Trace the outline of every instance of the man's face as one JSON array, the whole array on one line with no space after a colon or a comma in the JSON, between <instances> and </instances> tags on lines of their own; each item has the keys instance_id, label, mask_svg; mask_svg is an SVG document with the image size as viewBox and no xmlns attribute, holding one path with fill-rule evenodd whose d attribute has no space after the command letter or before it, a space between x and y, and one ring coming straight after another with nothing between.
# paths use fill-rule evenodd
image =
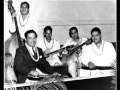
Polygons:
<instances>
[{"instance_id":1,"label":"man's face","mask_svg":"<svg viewBox=\"0 0 120 90\"><path fill-rule=\"evenodd\" d=\"M101 34L99 32L95 31L93 32L92 33L92 39L95 44L97 44L101 42Z\"/></svg>"},{"instance_id":2,"label":"man's face","mask_svg":"<svg viewBox=\"0 0 120 90\"><path fill-rule=\"evenodd\" d=\"M77 33L76 29L72 29L74 30L71 30L71 38L76 39L78 38L78 31Z\"/></svg>"},{"instance_id":3,"label":"man's face","mask_svg":"<svg viewBox=\"0 0 120 90\"><path fill-rule=\"evenodd\" d=\"M30 33L27 35L26 42L30 47L34 47L36 44L37 38L36 38L34 33Z\"/></svg>"},{"instance_id":4,"label":"man's face","mask_svg":"<svg viewBox=\"0 0 120 90\"><path fill-rule=\"evenodd\" d=\"M22 5L20 9L22 15L27 15L29 13L29 9L27 5L28 4L22 4Z\"/></svg>"},{"instance_id":5,"label":"man's face","mask_svg":"<svg viewBox=\"0 0 120 90\"><path fill-rule=\"evenodd\" d=\"M52 34L52 32L48 29L47 31L46 29L45 35L46 39L51 40Z\"/></svg>"}]
</instances>

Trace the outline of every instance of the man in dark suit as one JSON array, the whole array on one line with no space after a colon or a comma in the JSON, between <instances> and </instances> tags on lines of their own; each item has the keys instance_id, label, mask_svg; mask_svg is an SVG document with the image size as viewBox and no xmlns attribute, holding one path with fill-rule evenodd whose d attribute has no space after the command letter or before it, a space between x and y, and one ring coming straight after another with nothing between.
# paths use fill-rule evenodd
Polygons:
<instances>
[{"instance_id":1,"label":"man in dark suit","mask_svg":"<svg viewBox=\"0 0 120 90\"><path fill-rule=\"evenodd\" d=\"M36 44L37 39L37 35L35 31L34 30L30 30L26 32L25 35L26 43L25 41L25 46L18 48L16 51L14 66L15 71L17 75L18 81L18 83L25 83L25 81L27 78L28 74L30 74L35 75L35 76L39 74L36 70L37 67L41 72L48 74L52 74L56 72L60 73L60 74L64 75L68 74L68 73L67 69L63 70L59 70L64 68L59 68L59 69L55 67L51 67L44 56L42 49L35 46Z\"/></svg>"}]
</instances>

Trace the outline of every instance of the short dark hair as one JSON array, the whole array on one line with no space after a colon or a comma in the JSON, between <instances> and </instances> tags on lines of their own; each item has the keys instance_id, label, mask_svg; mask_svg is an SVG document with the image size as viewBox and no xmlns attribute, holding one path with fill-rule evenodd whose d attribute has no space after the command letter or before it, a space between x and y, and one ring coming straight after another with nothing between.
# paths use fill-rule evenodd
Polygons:
<instances>
[{"instance_id":1,"label":"short dark hair","mask_svg":"<svg viewBox=\"0 0 120 90\"><path fill-rule=\"evenodd\" d=\"M28 2L22 2L20 6L21 8L23 4L26 4L29 10L30 6Z\"/></svg>"},{"instance_id":2,"label":"short dark hair","mask_svg":"<svg viewBox=\"0 0 120 90\"><path fill-rule=\"evenodd\" d=\"M32 29L27 31L26 31L24 35L26 39L28 37L26 36L30 33L34 33L36 38L37 38L37 33L33 30Z\"/></svg>"},{"instance_id":3,"label":"short dark hair","mask_svg":"<svg viewBox=\"0 0 120 90\"><path fill-rule=\"evenodd\" d=\"M92 33L96 31L101 35L101 31L100 28L96 27L94 27L91 31L91 36L92 34Z\"/></svg>"},{"instance_id":4,"label":"short dark hair","mask_svg":"<svg viewBox=\"0 0 120 90\"><path fill-rule=\"evenodd\" d=\"M49 28L50 32L52 32L52 30L51 26L47 26L45 27L43 32L45 33Z\"/></svg>"},{"instance_id":5,"label":"short dark hair","mask_svg":"<svg viewBox=\"0 0 120 90\"><path fill-rule=\"evenodd\" d=\"M78 30L77 27L71 27L69 30L69 35L71 38L71 32L74 28L78 34Z\"/></svg>"}]
</instances>

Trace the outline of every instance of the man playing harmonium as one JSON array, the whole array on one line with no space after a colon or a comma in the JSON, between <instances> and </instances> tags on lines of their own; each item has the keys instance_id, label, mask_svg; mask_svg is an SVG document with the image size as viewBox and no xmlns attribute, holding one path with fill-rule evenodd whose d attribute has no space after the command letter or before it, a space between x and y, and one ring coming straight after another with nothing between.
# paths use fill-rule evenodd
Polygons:
<instances>
[{"instance_id":1,"label":"man playing harmonium","mask_svg":"<svg viewBox=\"0 0 120 90\"><path fill-rule=\"evenodd\" d=\"M53 67L52 68L48 62L47 62L45 57L44 56L43 52L41 48L36 47L37 35L35 31L33 30L29 30L25 33L26 43L25 41L25 46L23 46L17 49L16 52L14 66L15 71L18 79L18 83L25 83L27 78L29 74L34 76L43 75L53 74L53 73L57 72L63 75L66 75L68 73L67 70L67 69L63 71L61 69L63 68L56 69L58 68Z\"/></svg>"},{"instance_id":2,"label":"man playing harmonium","mask_svg":"<svg viewBox=\"0 0 120 90\"><path fill-rule=\"evenodd\" d=\"M94 27L91 31L91 33L92 43L84 48L84 52L81 57L82 67L83 68L79 71L84 73L80 73L82 77L83 76L90 76L94 75L107 74L111 73L116 66L116 54L115 49L112 44L112 43L102 40L102 37L100 28L96 27Z\"/></svg>"}]
</instances>

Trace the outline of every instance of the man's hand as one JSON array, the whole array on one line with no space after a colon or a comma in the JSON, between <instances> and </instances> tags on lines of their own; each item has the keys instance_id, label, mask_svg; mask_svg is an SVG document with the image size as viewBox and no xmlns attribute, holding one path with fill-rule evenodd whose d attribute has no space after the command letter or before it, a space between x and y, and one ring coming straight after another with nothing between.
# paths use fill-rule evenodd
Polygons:
<instances>
[{"instance_id":1,"label":"man's hand","mask_svg":"<svg viewBox=\"0 0 120 90\"><path fill-rule=\"evenodd\" d=\"M38 76L39 74L37 71L33 70L29 73L34 76Z\"/></svg>"},{"instance_id":2,"label":"man's hand","mask_svg":"<svg viewBox=\"0 0 120 90\"><path fill-rule=\"evenodd\" d=\"M44 53L44 57L48 57L49 56L45 53L47 52L42 52Z\"/></svg>"},{"instance_id":3,"label":"man's hand","mask_svg":"<svg viewBox=\"0 0 120 90\"><path fill-rule=\"evenodd\" d=\"M88 62L88 67L91 69L95 68L95 64L91 62Z\"/></svg>"},{"instance_id":4,"label":"man's hand","mask_svg":"<svg viewBox=\"0 0 120 90\"><path fill-rule=\"evenodd\" d=\"M62 54L68 54L68 52L65 48L65 50L63 50Z\"/></svg>"},{"instance_id":5,"label":"man's hand","mask_svg":"<svg viewBox=\"0 0 120 90\"><path fill-rule=\"evenodd\" d=\"M85 64L81 63L81 67L87 67Z\"/></svg>"},{"instance_id":6,"label":"man's hand","mask_svg":"<svg viewBox=\"0 0 120 90\"><path fill-rule=\"evenodd\" d=\"M15 17L17 16L16 12L13 12L12 15L13 20L14 18Z\"/></svg>"},{"instance_id":7,"label":"man's hand","mask_svg":"<svg viewBox=\"0 0 120 90\"><path fill-rule=\"evenodd\" d=\"M92 43L92 38L91 38L86 41L86 45L88 45Z\"/></svg>"},{"instance_id":8,"label":"man's hand","mask_svg":"<svg viewBox=\"0 0 120 90\"><path fill-rule=\"evenodd\" d=\"M62 75L57 72L56 72L52 74L55 76L60 76Z\"/></svg>"},{"instance_id":9,"label":"man's hand","mask_svg":"<svg viewBox=\"0 0 120 90\"><path fill-rule=\"evenodd\" d=\"M81 56L82 52L82 49L80 47L76 52L77 57L78 56Z\"/></svg>"}]
</instances>

